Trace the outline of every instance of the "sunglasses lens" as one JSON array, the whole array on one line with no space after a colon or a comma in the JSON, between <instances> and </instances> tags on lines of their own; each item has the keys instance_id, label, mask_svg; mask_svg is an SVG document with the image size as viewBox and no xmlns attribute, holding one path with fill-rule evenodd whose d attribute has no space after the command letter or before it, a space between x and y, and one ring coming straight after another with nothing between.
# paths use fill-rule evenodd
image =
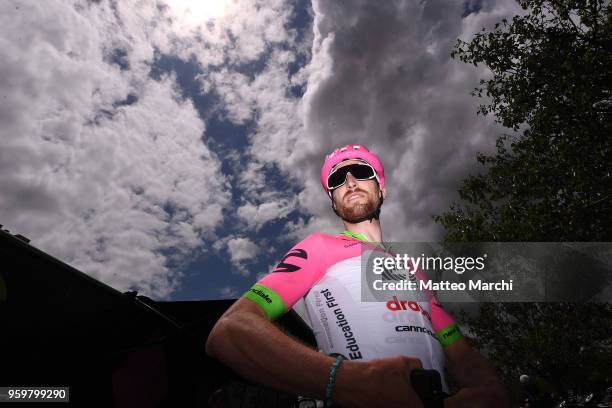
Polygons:
<instances>
[{"instance_id":1,"label":"sunglasses lens","mask_svg":"<svg viewBox=\"0 0 612 408\"><path fill-rule=\"evenodd\" d=\"M375 177L374 170L370 166L363 164L353 164L351 165L345 166L332 173L328 178L328 188L333 189L337 188L341 186L345 183L346 177L349 172L358 180L367 180Z\"/></svg>"},{"instance_id":2,"label":"sunglasses lens","mask_svg":"<svg viewBox=\"0 0 612 408\"><path fill-rule=\"evenodd\" d=\"M328 179L328 188L331 189L335 189L339 187L344 183L346 176L347 172L341 171L344 169L341 169L331 174Z\"/></svg>"},{"instance_id":3,"label":"sunglasses lens","mask_svg":"<svg viewBox=\"0 0 612 408\"><path fill-rule=\"evenodd\" d=\"M374 173L371 167L366 165L364 165L356 164L350 171L351 173L356 179L361 180L366 180L374 177ZM349 167L351 166L346 166Z\"/></svg>"}]
</instances>

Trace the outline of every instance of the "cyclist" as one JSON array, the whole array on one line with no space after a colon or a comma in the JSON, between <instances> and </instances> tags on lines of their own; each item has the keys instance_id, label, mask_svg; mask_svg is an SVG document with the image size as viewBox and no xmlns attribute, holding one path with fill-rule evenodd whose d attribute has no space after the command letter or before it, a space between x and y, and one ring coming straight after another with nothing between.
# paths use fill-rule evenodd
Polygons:
<instances>
[{"instance_id":1,"label":"cyclist","mask_svg":"<svg viewBox=\"0 0 612 408\"><path fill-rule=\"evenodd\" d=\"M338 236L316 233L309 236L291 249L272 272L257 283L222 316L213 329L206 343L206 353L222 361L247 378L284 391L311 396L345 407L422 407L421 403L410 381L410 373L417 368L435 369L442 375L445 366L464 389L444 401L444 407L507 407L506 394L490 364L469 346L451 317L432 296L426 301L394 298L388 302L360 302L360 256L362 243L382 252L382 232L379 218L381 207L386 196L384 168L379 158L362 145L348 145L336 150L326 157L321 173L321 182L330 199L333 210L343 221L345 231ZM302 344L280 331L272 322L292 307L303 297L321 353Z\"/></svg>"}]
</instances>

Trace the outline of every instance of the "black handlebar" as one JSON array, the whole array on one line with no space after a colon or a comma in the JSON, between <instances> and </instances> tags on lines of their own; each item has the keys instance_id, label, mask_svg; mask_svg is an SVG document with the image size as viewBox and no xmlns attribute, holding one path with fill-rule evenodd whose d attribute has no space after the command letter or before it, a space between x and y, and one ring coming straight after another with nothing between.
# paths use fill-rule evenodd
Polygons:
<instances>
[{"instance_id":1,"label":"black handlebar","mask_svg":"<svg viewBox=\"0 0 612 408\"><path fill-rule=\"evenodd\" d=\"M434 370L418 369L414 369L411 373L411 383L417 394L423 403L425 408L443 408L443 399L448 395L443 392L442 388L440 375L438 371Z\"/></svg>"}]
</instances>

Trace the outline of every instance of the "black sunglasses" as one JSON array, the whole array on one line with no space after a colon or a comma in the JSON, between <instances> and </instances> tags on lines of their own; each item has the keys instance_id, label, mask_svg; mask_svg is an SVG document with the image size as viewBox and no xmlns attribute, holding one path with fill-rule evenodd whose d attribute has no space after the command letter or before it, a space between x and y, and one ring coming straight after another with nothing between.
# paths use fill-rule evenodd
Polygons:
<instances>
[{"instance_id":1,"label":"black sunglasses","mask_svg":"<svg viewBox=\"0 0 612 408\"><path fill-rule=\"evenodd\" d=\"M373 168L367 163L357 163L341 167L331 172L327 179L327 186L329 190L333 190L342 186L346 181L347 174L350 173L355 179L363 181L372 179L376 177L376 174Z\"/></svg>"}]
</instances>

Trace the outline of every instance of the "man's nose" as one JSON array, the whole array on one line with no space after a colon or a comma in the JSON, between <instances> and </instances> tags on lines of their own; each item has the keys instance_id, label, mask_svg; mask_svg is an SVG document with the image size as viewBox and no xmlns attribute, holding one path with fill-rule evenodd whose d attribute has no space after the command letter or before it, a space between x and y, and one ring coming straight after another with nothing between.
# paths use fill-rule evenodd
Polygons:
<instances>
[{"instance_id":1,"label":"man's nose","mask_svg":"<svg viewBox=\"0 0 612 408\"><path fill-rule=\"evenodd\" d=\"M353 176L349 171L346 176L346 182L347 188L355 188L357 185L357 179L353 177Z\"/></svg>"}]
</instances>

